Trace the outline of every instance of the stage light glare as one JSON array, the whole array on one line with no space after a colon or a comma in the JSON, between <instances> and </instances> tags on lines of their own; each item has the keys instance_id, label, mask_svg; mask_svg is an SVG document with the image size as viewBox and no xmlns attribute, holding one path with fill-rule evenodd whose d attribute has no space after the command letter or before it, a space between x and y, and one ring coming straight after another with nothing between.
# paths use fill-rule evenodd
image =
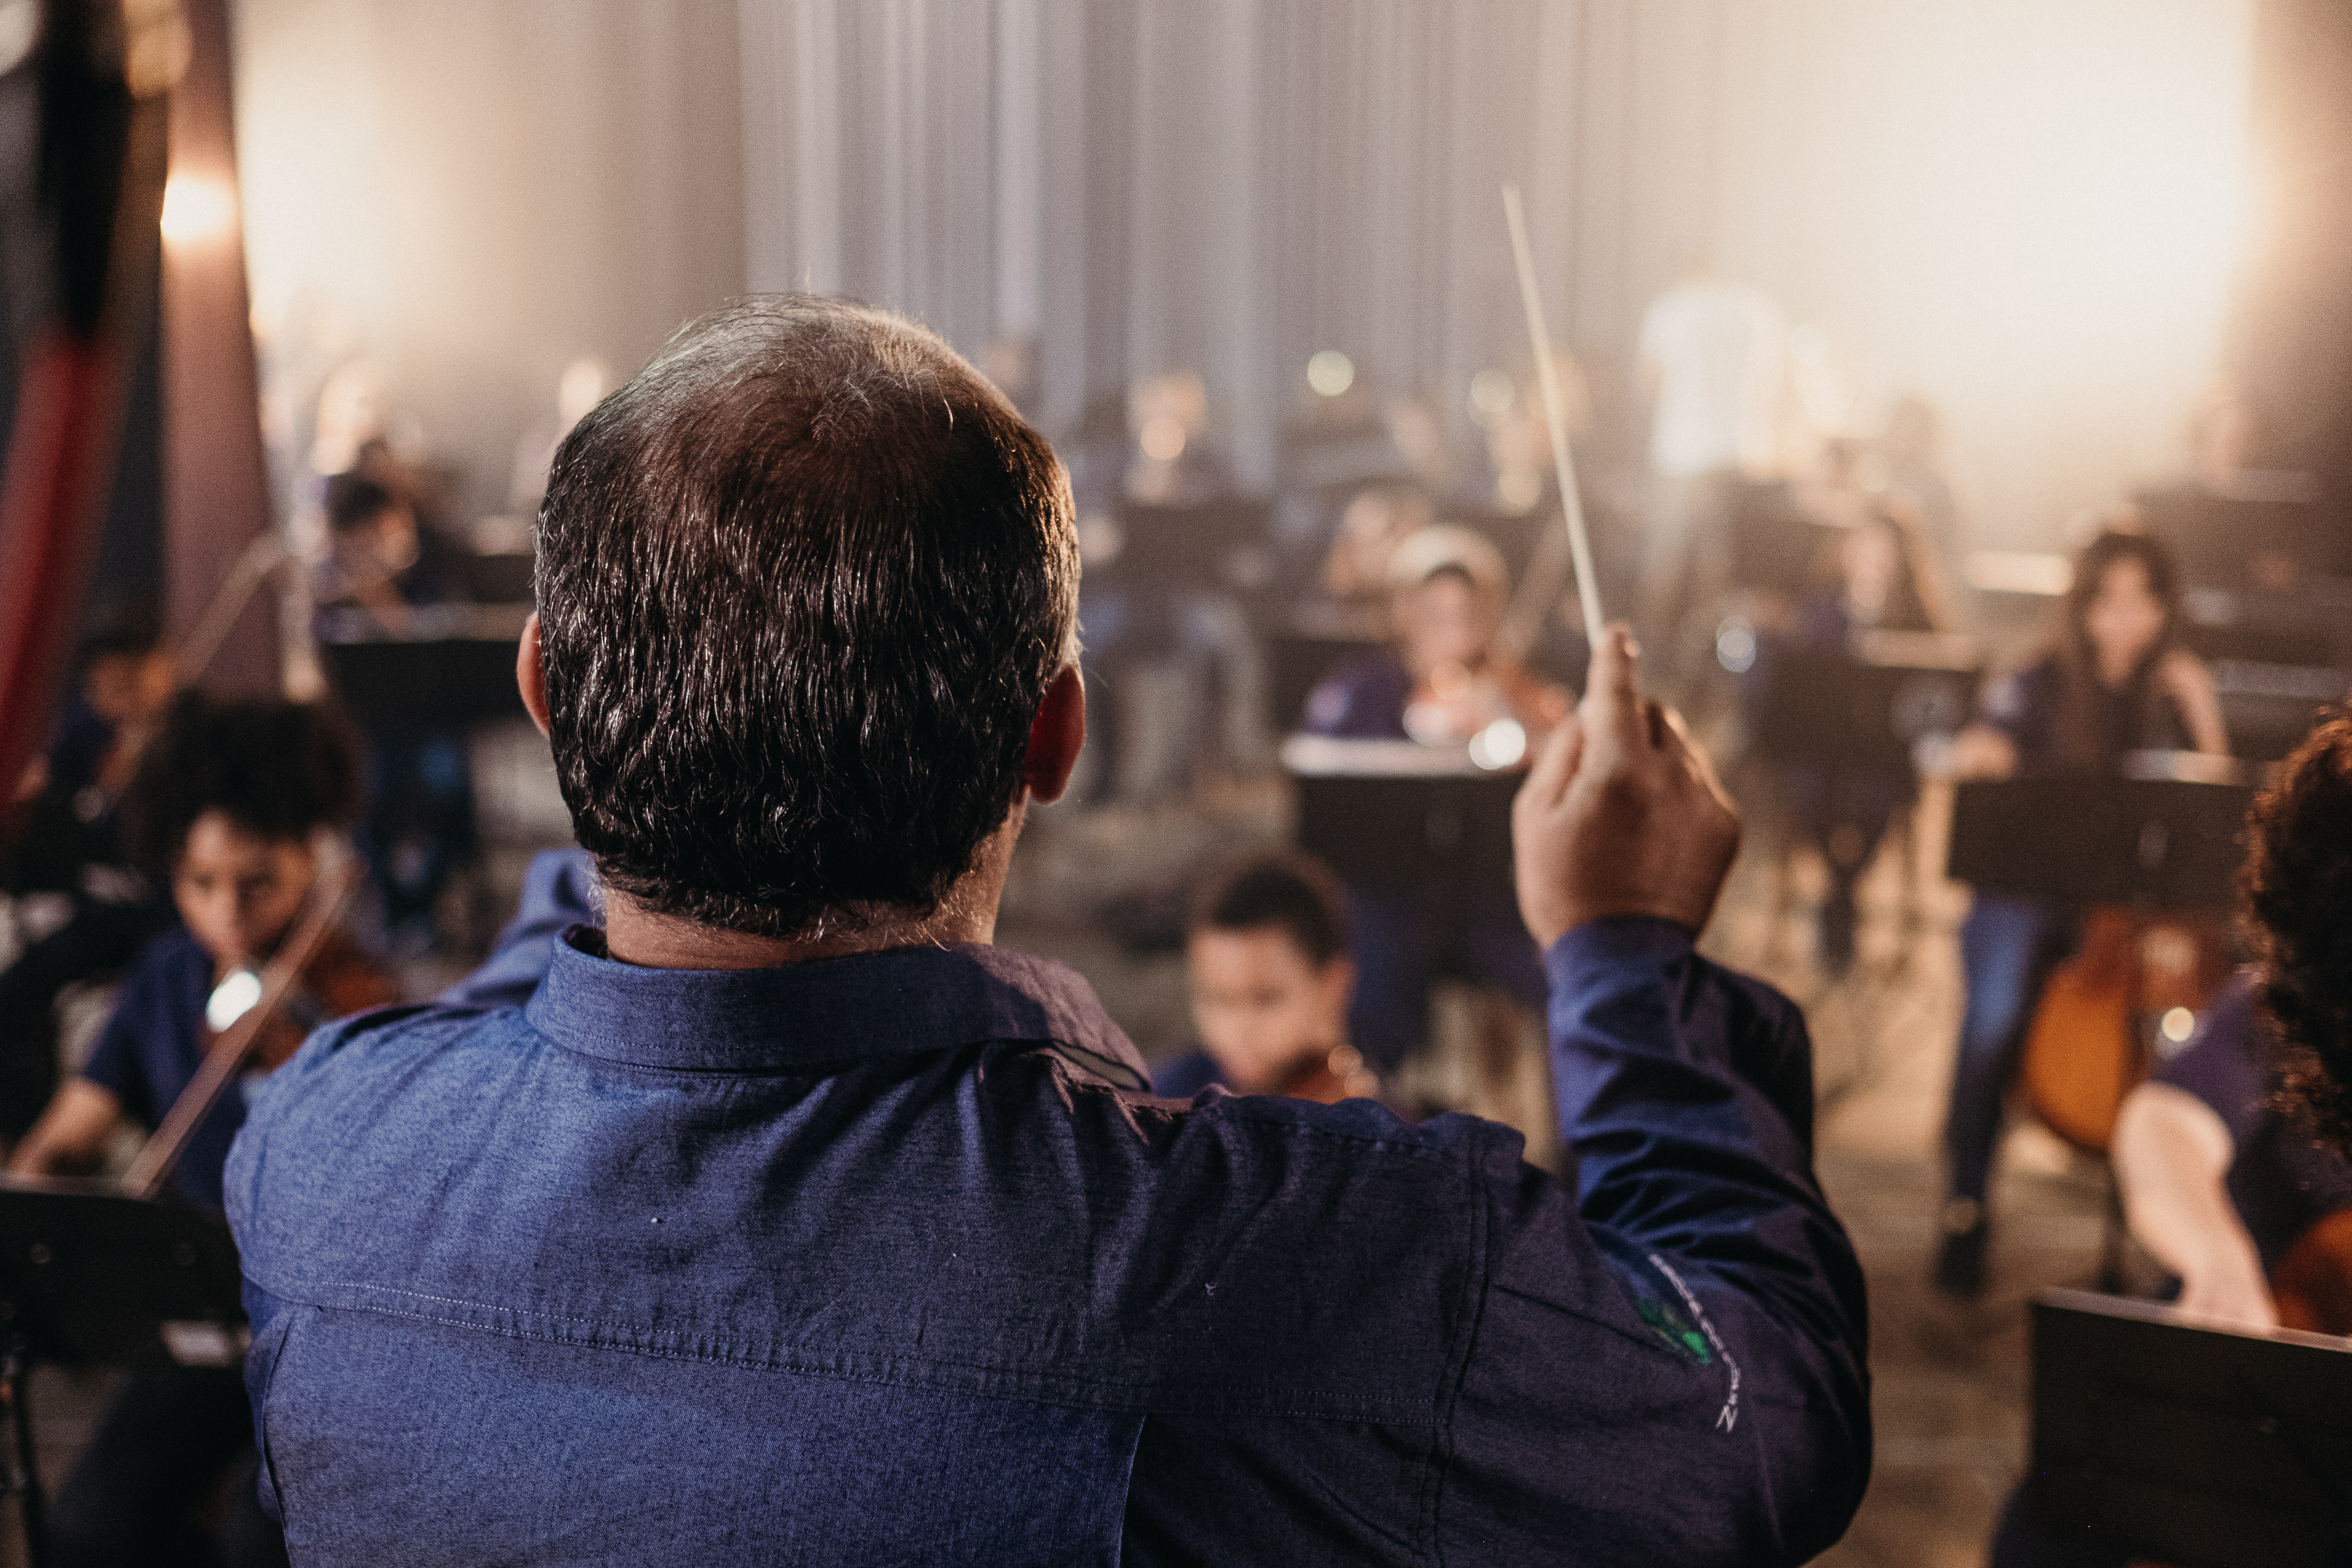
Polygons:
<instances>
[{"instance_id":1,"label":"stage light glare","mask_svg":"<svg viewBox=\"0 0 2352 1568\"><path fill-rule=\"evenodd\" d=\"M2162 1015L2159 1026L2160 1032L2165 1040L2176 1045L2185 1044L2192 1036L2196 1024L2195 1015L2189 1008L2174 1006Z\"/></svg>"},{"instance_id":2,"label":"stage light glare","mask_svg":"<svg viewBox=\"0 0 2352 1568\"><path fill-rule=\"evenodd\" d=\"M1467 748L1470 760L1484 770L1494 771L1511 767L1522 759L1527 752L1528 737L1524 727L1515 719L1504 718L1493 721L1470 739Z\"/></svg>"},{"instance_id":3,"label":"stage light glare","mask_svg":"<svg viewBox=\"0 0 2352 1568\"><path fill-rule=\"evenodd\" d=\"M210 994L205 1009L205 1023L216 1034L226 1031L257 1003L261 997L262 986L259 977L251 969L240 968L231 971Z\"/></svg>"},{"instance_id":4,"label":"stage light glare","mask_svg":"<svg viewBox=\"0 0 2352 1568\"><path fill-rule=\"evenodd\" d=\"M1508 373L1490 367L1480 371L1473 376L1469 388L1469 399L1472 410L1481 423L1490 423L1508 412L1517 397L1517 386Z\"/></svg>"},{"instance_id":5,"label":"stage light glare","mask_svg":"<svg viewBox=\"0 0 2352 1568\"><path fill-rule=\"evenodd\" d=\"M1186 446L1188 438L1183 421L1171 414L1161 414L1146 421L1139 433L1139 446L1145 456L1156 462L1171 463L1181 456Z\"/></svg>"},{"instance_id":6,"label":"stage light glare","mask_svg":"<svg viewBox=\"0 0 2352 1568\"><path fill-rule=\"evenodd\" d=\"M1758 637L1754 626L1744 617L1733 616L1726 619L1719 626L1716 640L1716 652L1718 664L1728 673L1736 675L1747 674L1755 664L1759 650Z\"/></svg>"},{"instance_id":7,"label":"stage light glare","mask_svg":"<svg viewBox=\"0 0 2352 1568\"><path fill-rule=\"evenodd\" d=\"M1307 361L1306 375L1310 388L1324 398L1335 398L1348 391L1355 380L1355 368L1349 356L1338 350L1327 349L1314 353Z\"/></svg>"},{"instance_id":8,"label":"stage light glare","mask_svg":"<svg viewBox=\"0 0 2352 1568\"><path fill-rule=\"evenodd\" d=\"M167 245L183 247L218 240L231 231L236 221L236 195L226 183L214 177L184 173L171 175L166 183L160 221L162 235Z\"/></svg>"}]
</instances>

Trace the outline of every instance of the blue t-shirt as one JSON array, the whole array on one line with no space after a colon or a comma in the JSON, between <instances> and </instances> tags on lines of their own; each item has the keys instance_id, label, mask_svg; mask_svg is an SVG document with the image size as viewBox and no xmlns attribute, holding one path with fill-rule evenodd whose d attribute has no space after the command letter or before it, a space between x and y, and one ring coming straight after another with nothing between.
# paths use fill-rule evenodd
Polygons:
<instances>
[{"instance_id":1,"label":"blue t-shirt","mask_svg":"<svg viewBox=\"0 0 2352 1568\"><path fill-rule=\"evenodd\" d=\"M199 1070L208 1040L203 1015L215 982L213 958L184 927L177 927L151 942L118 996L113 1011L80 1075L113 1093L125 1113L152 1127L157 1124ZM182 1195L217 1214L223 1207L223 1166L247 1111L242 1093L225 1093L188 1143L172 1179Z\"/></svg>"},{"instance_id":2,"label":"blue t-shirt","mask_svg":"<svg viewBox=\"0 0 2352 1568\"><path fill-rule=\"evenodd\" d=\"M2064 670L2054 653L1989 684L1981 696L1978 721L2003 734L2016 748L2020 776L2032 777L2069 771L2063 727ZM2112 773L2125 753L2142 750L2187 750L2193 746L2186 718L2168 694L2152 691L2153 664L2120 691L2101 686L2089 716L2097 729L2089 750L2100 759L2095 772Z\"/></svg>"}]
</instances>

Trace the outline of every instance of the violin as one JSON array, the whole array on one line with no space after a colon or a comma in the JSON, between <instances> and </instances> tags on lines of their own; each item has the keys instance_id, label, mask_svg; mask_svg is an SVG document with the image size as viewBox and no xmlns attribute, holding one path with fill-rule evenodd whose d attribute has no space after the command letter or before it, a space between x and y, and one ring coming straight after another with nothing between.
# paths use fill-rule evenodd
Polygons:
<instances>
[{"instance_id":1,"label":"violin","mask_svg":"<svg viewBox=\"0 0 2352 1568\"><path fill-rule=\"evenodd\" d=\"M2226 927L2218 916L2157 913L2124 906L2102 906L2087 914L2078 951L2053 970L2029 1026L2020 1073L2021 1089L2031 1112L2062 1139L2088 1153L2106 1153L2123 1100L2148 1073L2154 1033L2185 1042L2189 1022L2228 979L2231 966Z\"/></svg>"},{"instance_id":2,"label":"violin","mask_svg":"<svg viewBox=\"0 0 2352 1568\"><path fill-rule=\"evenodd\" d=\"M289 1005L310 998L310 1010L331 1009L311 1022L394 999L390 985L339 932L338 920L362 880L356 862L340 860L321 869L309 894L308 906L259 975L240 969L216 988L207 1010L214 1039L199 1068L122 1177L122 1190L136 1197L152 1197L160 1190L195 1132L233 1082L251 1064L272 1069L292 1054L309 1030Z\"/></svg>"}]
</instances>

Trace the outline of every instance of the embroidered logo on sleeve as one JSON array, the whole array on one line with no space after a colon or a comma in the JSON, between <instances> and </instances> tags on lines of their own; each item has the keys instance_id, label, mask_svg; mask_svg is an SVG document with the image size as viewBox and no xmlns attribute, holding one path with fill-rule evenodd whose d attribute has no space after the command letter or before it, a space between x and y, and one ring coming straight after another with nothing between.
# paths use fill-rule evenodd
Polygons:
<instances>
[{"instance_id":1,"label":"embroidered logo on sleeve","mask_svg":"<svg viewBox=\"0 0 2352 1568\"><path fill-rule=\"evenodd\" d=\"M1727 1435L1734 1429L1738 1416L1741 1375L1737 1360L1729 1352L1700 1303L1679 1275L1655 1252L1645 1254L1647 1262L1673 1286L1690 1319L1695 1321L1714 1357L1721 1359L1727 1373L1727 1396L1713 1427ZM1650 1302L1640 1303L1644 1322L1650 1322ZM1698 1357L1702 1364L1707 1364L1708 1357L1702 1353Z\"/></svg>"}]
</instances>

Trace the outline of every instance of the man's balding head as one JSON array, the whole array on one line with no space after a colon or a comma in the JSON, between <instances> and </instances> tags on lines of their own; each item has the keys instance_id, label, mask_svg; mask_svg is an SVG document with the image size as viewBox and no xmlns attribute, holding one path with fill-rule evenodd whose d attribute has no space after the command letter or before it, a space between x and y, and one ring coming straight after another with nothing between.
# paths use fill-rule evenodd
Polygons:
<instances>
[{"instance_id":1,"label":"man's balding head","mask_svg":"<svg viewBox=\"0 0 2352 1568\"><path fill-rule=\"evenodd\" d=\"M898 318L832 298L781 295L740 301L688 325L642 372L582 420L557 452L540 521L537 583L551 740L574 829L609 883L655 911L761 936L796 936L824 915L929 912L1018 799L1031 721L1072 645L1079 568L1066 483L1048 445L976 371L933 335Z\"/></svg>"}]
</instances>

